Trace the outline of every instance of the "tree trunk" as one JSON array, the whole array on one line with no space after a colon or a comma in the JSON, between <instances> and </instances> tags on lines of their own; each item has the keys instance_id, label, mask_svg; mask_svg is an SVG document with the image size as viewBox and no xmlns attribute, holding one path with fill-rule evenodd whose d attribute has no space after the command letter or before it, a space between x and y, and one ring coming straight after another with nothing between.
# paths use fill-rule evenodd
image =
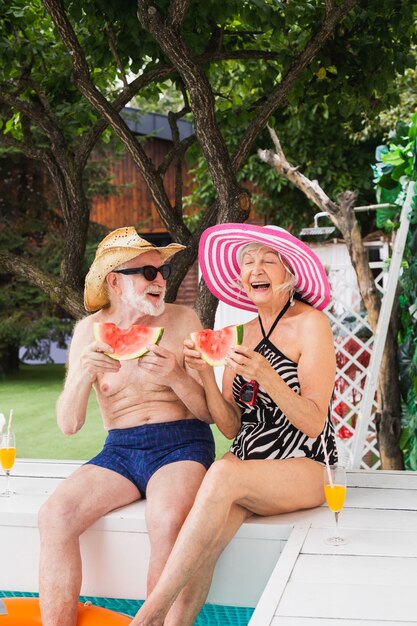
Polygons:
<instances>
[{"instance_id":1,"label":"tree trunk","mask_svg":"<svg viewBox=\"0 0 417 626\"><path fill-rule=\"evenodd\" d=\"M172 261L173 273L169 280L167 285L166 300L168 302L174 302L176 298L178 290L189 269L191 268L197 257L197 240L193 238L185 250L176 255L175 256Z\"/></svg>"},{"instance_id":2,"label":"tree trunk","mask_svg":"<svg viewBox=\"0 0 417 626\"><path fill-rule=\"evenodd\" d=\"M9 344L4 348L0 354L0 377L6 374L18 371L19 367L19 347L15 345Z\"/></svg>"},{"instance_id":3,"label":"tree trunk","mask_svg":"<svg viewBox=\"0 0 417 626\"><path fill-rule=\"evenodd\" d=\"M399 445L401 433L401 409L398 359L397 354L398 312L398 304L394 304L389 327L378 380L380 402L382 409L376 424L380 456L383 470L400 470L404 469L403 455Z\"/></svg>"},{"instance_id":4,"label":"tree trunk","mask_svg":"<svg viewBox=\"0 0 417 626\"><path fill-rule=\"evenodd\" d=\"M53 181L63 215L64 225L64 252L61 267L61 278L64 284L72 289L79 290L82 286L83 267L89 222L89 205L85 195L82 177L82 169L65 159L65 155L60 155L61 159L59 164L56 159L50 158L46 163Z\"/></svg>"},{"instance_id":5,"label":"tree trunk","mask_svg":"<svg viewBox=\"0 0 417 626\"><path fill-rule=\"evenodd\" d=\"M204 281L201 281L199 287L199 294L196 303L196 310L199 317L204 328L213 328L214 324L216 311L219 301L208 289Z\"/></svg>"}]
</instances>

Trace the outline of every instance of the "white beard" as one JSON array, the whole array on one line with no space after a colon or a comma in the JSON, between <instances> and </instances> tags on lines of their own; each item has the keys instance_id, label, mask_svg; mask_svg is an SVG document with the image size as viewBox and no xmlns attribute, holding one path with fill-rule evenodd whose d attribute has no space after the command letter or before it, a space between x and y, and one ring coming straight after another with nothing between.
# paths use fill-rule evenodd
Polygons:
<instances>
[{"instance_id":1,"label":"white beard","mask_svg":"<svg viewBox=\"0 0 417 626\"><path fill-rule=\"evenodd\" d=\"M152 285L148 287L143 294L136 293L133 282L135 280L129 276L123 276L124 282L124 289L120 299L130 307L136 310L142 315L159 316L165 311L165 304L164 299L166 290L164 287L161 292L162 298L159 302L154 304L147 299L146 294L153 291Z\"/></svg>"}]
</instances>

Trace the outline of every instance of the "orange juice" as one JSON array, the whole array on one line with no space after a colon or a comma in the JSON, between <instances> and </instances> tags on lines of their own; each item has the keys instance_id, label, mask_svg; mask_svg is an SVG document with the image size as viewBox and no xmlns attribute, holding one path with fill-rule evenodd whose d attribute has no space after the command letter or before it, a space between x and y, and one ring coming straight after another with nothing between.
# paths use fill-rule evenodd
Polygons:
<instances>
[{"instance_id":1,"label":"orange juice","mask_svg":"<svg viewBox=\"0 0 417 626\"><path fill-rule=\"evenodd\" d=\"M346 485L339 485L335 484L333 487L329 484L325 484L324 488L327 504L331 511L336 512L340 512L342 509L344 504L346 493Z\"/></svg>"},{"instance_id":2,"label":"orange juice","mask_svg":"<svg viewBox=\"0 0 417 626\"><path fill-rule=\"evenodd\" d=\"M16 453L16 448L0 448L0 462L4 470L8 471L12 469L15 461Z\"/></svg>"}]
</instances>

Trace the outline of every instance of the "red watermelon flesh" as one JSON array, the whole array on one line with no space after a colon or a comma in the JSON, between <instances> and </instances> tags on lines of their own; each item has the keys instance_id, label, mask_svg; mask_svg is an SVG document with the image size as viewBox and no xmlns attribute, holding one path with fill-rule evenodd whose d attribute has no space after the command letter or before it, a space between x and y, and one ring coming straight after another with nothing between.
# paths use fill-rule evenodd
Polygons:
<instances>
[{"instance_id":1,"label":"red watermelon flesh","mask_svg":"<svg viewBox=\"0 0 417 626\"><path fill-rule=\"evenodd\" d=\"M94 323L93 331L95 339L103 342L109 345L113 348L114 352L105 354L114 359L121 361L139 358L149 351L147 346L151 344L158 344L162 337L164 331L164 327L150 327L137 325L133 325L127 329L120 329L115 323Z\"/></svg>"},{"instance_id":2,"label":"red watermelon flesh","mask_svg":"<svg viewBox=\"0 0 417 626\"><path fill-rule=\"evenodd\" d=\"M202 359L212 366L221 366L226 364L225 358L231 346L242 344L243 334L243 325L232 325L219 330L204 329L190 334L195 346L195 349L199 351Z\"/></svg>"}]
</instances>

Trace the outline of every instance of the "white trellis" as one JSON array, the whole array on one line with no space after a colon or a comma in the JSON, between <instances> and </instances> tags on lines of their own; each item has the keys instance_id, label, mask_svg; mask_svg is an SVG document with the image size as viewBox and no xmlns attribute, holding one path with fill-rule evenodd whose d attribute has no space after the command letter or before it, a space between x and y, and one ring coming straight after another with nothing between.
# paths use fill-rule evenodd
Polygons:
<instances>
[{"instance_id":1,"label":"white trellis","mask_svg":"<svg viewBox=\"0 0 417 626\"><path fill-rule=\"evenodd\" d=\"M379 370L383 353L405 245L409 226L408 215L410 211L414 185L410 183L400 217L400 226L395 238L389 267L383 262L370 263L374 276L376 285L382 295L381 309L375 334L374 336L364 310L358 288L352 298L352 284L344 285L340 270L336 267L329 268L329 279L332 286L332 301L326 310L333 329L338 363L332 418L335 425L340 455L350 467L377 469L381 465L376 435L374 416L378 408L376 396ZM350 304L346 297L350 292Z\"/></svg>"},{"instance_id":2,"label":"white trellis","mask_svg":"<svg viewBox=\"0 0 417 626\"><path fill-rule=\"evenodd\" d=\"M352 465L353 453L352 443L357 425L357 418L363 398L372 352L374 348L374 338L357 285L353 285L346 273L346 265L332 265L328 270L328 275L332 288L332 301L325 311L329 318L335 339L337 362L336 382L332 407L332 420L336 431L339 455L347 465ZM363 456L363 467L377 469L380 464L374 422L372 421L366 440L366 450ZM387 274L384 270L384 261L370 263L378 289L383 293L383 284Z\"/></svg>"}]
</instances>

